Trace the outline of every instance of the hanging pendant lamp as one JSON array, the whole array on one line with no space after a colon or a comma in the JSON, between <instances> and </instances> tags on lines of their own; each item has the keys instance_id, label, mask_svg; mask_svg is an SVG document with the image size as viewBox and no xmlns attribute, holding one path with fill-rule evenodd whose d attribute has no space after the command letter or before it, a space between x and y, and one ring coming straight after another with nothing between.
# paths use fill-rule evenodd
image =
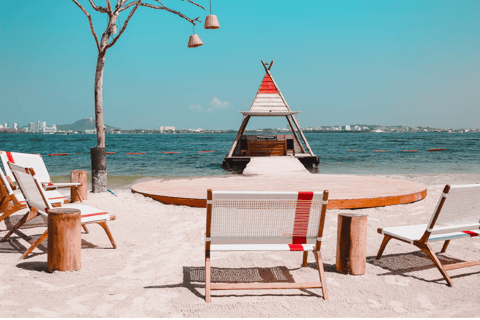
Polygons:
<instances>
[{"instance_id":1,"label":"hanging pendant lamp","mask_svg":"<svg viewBox=\"0 0 480 320\"><path fill-rule=\"evenodd\" d=\"M211 9L211 0L210 1L210 15L207 15L205 21L204 28L207 29L216 29L220 28L220 25L217 16L212 14Z\"/></svg>"},{"instance_id":2,"label":"hanging pendant lamp","mask_svg":"<svg viewBox=\"0 0 480 320\"><path fill-rule=\"evenodd\" d=\"M203 45L203 43L198 35L194 33L194 25L193 28L193 34L190 36L188 44L188 47L191 48L199 47L199 46Z\"/></svg>"}]
</instances>

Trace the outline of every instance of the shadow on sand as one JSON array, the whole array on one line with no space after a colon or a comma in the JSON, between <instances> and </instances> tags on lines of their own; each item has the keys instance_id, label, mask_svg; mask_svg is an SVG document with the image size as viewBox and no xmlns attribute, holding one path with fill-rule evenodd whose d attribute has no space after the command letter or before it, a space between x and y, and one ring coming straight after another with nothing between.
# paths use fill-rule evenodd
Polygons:
<instances>
[{"instance_id":1,"label":"shadow on sand","mask_svg":"<svg viewBox=\"0 0 480 320\"><path fill-rule=\"evenodd\" d=\"M211 267L211 279L212 283L295 283L294 279L290 272L301 268L289 269L283 266L278 266L269 268L223 268ZM150 286L144 287L146 289L181 288L185 288L189 290L196 296L202 299L206 297L197 290L199 288L205 288L205 267L193 267L183 266L183 282L178 284ZM302 294L280 294L276 293L262 294L246 294L216 295L222 297L237 296L235 297L244 296L313 296L321 298L323 296L306 289L301 289ZM315 269L317 269L315 262L307 266Z\"/></svg>"}]
</instances>

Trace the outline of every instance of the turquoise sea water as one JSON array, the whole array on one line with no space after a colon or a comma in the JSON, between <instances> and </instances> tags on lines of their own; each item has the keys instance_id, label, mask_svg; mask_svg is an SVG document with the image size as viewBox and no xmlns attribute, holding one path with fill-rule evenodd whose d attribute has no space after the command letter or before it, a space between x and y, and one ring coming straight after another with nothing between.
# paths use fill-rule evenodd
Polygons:
<instances>
[{"instance_id":1,"label":"turquoise sea water","mask_svg":"<svg viewBox=\"0 0 480 320\"><path fill-rule=\"evenodd\" d=\"M480 173L480 133L305 133L307 139L316 155L320 157L319 173L340 174L413 174L436 173ZM220 175L229 174L220 167L237 134L124 134L106 135L106 150L116 154L107 155L107 170L109 175L122 176L173 178L178 177ZM90 173L90 156L89 149L96 145L96 136L83 134L73 135L27 134L0 134L0 150L42 154L51 176L68 175L72 169L85 169ZM446 147L447 151L431 152L426 150ZM47 156L53 153L68 153L68 156ZM126 155L131 152L145 152L141 155ZM401 152L401 150L418 150L418 152ZM375 152L371 150L389 150L389 152ZM205 154L198 151L213 151Z\"/></svg>"}]
</instances>

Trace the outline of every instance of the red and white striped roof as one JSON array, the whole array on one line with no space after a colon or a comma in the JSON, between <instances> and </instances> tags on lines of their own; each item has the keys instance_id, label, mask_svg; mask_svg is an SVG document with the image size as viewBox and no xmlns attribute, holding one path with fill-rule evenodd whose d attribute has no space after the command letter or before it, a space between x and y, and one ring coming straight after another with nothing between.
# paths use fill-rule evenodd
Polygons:
<instances>
[{"instance_id":1,"label":"red and white striped roof","mask_svg":"<svg viewBox=\"0 0 480 320\"><path fill-rule=\"evenodd\" d=\"M300 112L292 112L286 104L282 95L269 73L266 73L264 77L249 111L250 112L241 112L242 114L247 115L253 115L266 116L273 115L277 116L284 115L282 116L289 115L298 113Z\"/></svg>"}]
</instances>

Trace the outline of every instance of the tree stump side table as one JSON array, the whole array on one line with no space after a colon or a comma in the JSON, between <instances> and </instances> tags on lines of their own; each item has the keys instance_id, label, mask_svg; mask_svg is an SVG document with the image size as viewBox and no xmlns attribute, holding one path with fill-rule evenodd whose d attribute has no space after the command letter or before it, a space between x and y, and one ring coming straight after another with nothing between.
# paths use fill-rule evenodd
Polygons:
<instances>
[{"instance_id":1,"label":"tree stump side table","mask_svg":"<svg viewBox=\"0 0 480 320\"><path fill-rule=\"evenodd\" d=\"M77 187L71 187L71 202L75 202L80 201L87 200L88 193L87 186L87 171L85 170L78 169L76 170L72 170L70 176L70 182L76 182L81 183L81 185Z\"/></svg>"},{"instance_id":2,"label":"tree stump side table","mask_svg":"<svg viewBox=\"0 0 480 320\"><path fill-rule=\"evenodd\" d=\"M367 214L343 213L338 214L337 239L336 262L336 271L343 274L361 275L365 273L366 259L366 244L367 222Z\"/></svg>"},{"instance_id":3,"label":"tree stump side table","mask_svg":"<svg viewBox=\"0 0 480 320\"><path fill-rule=\"evenodd\" d=\"M77 209L67 208L54 208L48 212L48 251L47 255L48 267L48 271L52 272L56 270L61 271L78 271L81 267L81 211Z\"/></svg>"}]
</instances>

